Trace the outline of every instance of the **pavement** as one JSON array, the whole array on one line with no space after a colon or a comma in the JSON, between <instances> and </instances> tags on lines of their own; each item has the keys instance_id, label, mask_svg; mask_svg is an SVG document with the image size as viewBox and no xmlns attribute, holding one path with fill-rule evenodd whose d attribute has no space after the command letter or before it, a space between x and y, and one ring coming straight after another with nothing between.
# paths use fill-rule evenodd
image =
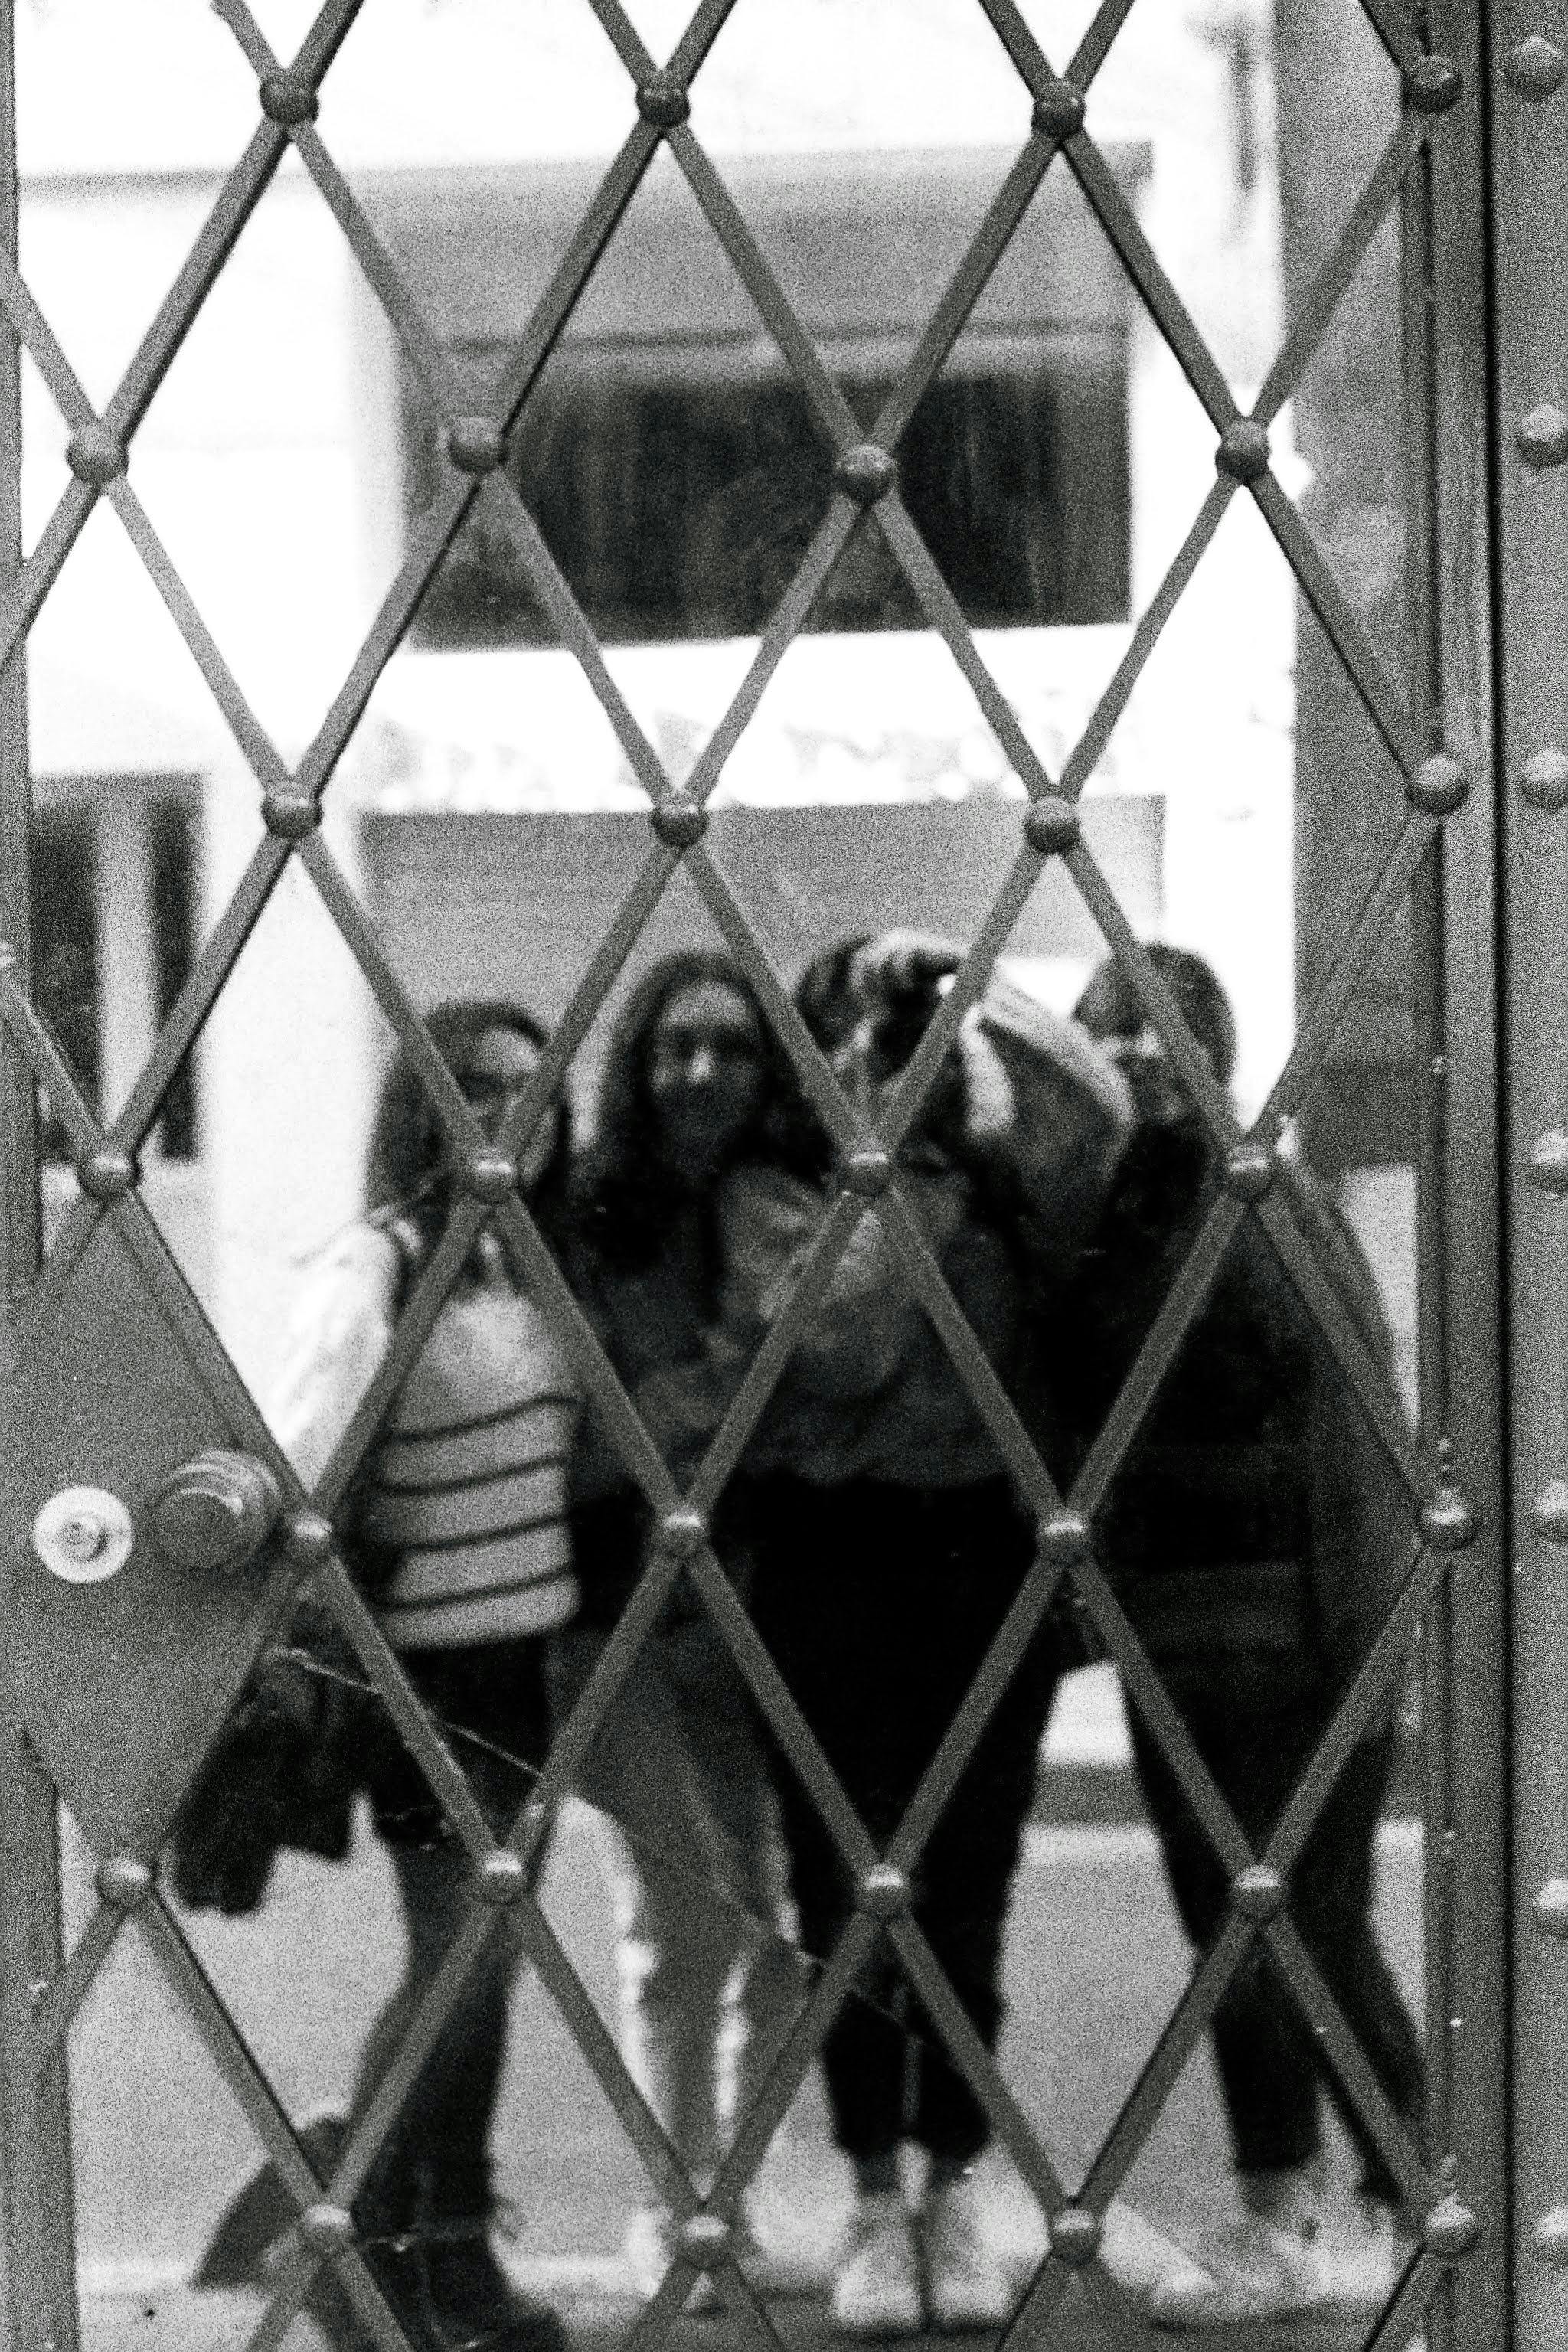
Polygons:
<instances>
[{"instance_id":1,"label":"pavement","mask_svg":"<svg viewBox=\"0 0 1568 2352\"><path fill-rule=\"evenodd\" d=\"M71 2030L73 2102L86 2352L210 2352L244 2344L262 2308L257 2296L191 2293L186 2282L216 2217L257 2158L247 2122L133 1932L122 1935ZM1102 1706L1070 1707L1016 1885L1005 1974L1009 2011L1000 2054L1003 2074L1069 2185L1083 2173L1152 2050L1192 1965L1168 1902L1152 1835L1138 1818L1104 1818L1103 1799L1125 1777ZM622 2338L637 2311L619 2257L626 2221L647 2193L640 2166L567 2030L531 1977L520 1983L496 2142L500 2189L518 2219L503 2255L523 2282L557 2303L583 2350ZM398 1935L390 1874L372 1837L341 1867L289 1856L261 1914L247 1921L194 1920L192 1938L295 2122L345 2105L361 2038L397 1973ZM1226 2138L1206 2047L1187 2064L1124 2188L1128 2200L1180 2242L1192 2245L1234 2210ZM820 2086L812 2074L780 2130L759 2177L768 2235L796 2252L829 2250L849 2212L849 2175L830 2144ZM544 1884L542 1903L596 2007L614 2021L613 1926L593 1815L567 1806ZM1395 1818L1380 1836L1377 1919L1391 1961L1420 2014L1421 1848L1417 1824ZM1151 2339L1197 2352L1342 2352L1366 2329L1299 2326ZM1043 2248L1043 2222L1030 2194L1007 2164L990 2158L998 2226L1023 2260ZM1050 2339L1068 2352L1108 2344L1074 2282ZM778 2305L779 2331L790 2346L833 2341L824 2306ZM742 2328L721 2315L682 2323L678 2334L692 2352L730 2352ZM1331 2203L1350 2210L1350 2158L1331 2116ZM1103 1776L1099 1805L1079 1787L1050 1795L1050 1781L1078 1769ZM68 1871L68 1916L86 1911L87 1874L79 1856ZM305 2352L312 2332L300 2322L290 2352Z\"/></svg>"}]
</instances>

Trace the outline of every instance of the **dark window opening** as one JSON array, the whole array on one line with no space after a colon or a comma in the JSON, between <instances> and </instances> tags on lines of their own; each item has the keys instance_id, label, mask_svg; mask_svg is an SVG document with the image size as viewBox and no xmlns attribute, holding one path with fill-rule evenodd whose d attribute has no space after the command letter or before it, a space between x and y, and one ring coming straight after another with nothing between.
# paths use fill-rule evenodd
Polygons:
<instances>
[{"instance_id":1,"label":"dark window opening","mask_svg":"<svg viewBox=\"0 0 1568 2352\"><path fill-rule=\"evenodd\" d=\"M100 1076L99 1017L100 992L97 934L98 887L95 823L89 810L44 811L36 817L32 835L29 876L35 1000L37 1010L89 1107L97 1111ZM40 1150L47 1160L68 1160L75 1157L64 1122L46 1097L40 1103Z\"/></svg>"},{"instance_id":2,"label":"dark window opening","mask_svg":"<svg viewBox=\"0 0 1568 2352\"><path fill-rule=\"evenodd\" d=\"M144 891L142 936L123 940L103 935L100 909L106 881L102 860L113 855L113 837L89 800L36 811L29 850L35 1003L90 1109L100 1117L103 1109L105 991L128 984L127 974L146 975L148 998L158 1024L166 1018L191 968L195 918L195 824L192 812L177 801L152 799L142 805ZM196 1094L189 1055L171 1081L153 1134L157 1150L166 1160L191 1160L198 1150ZM40 1150L47 1161L69 1162L76 1157L68 1128L47 1097L40 1104ZM153 1050L153 1036L135 1039L138 1062Z\"/></svg>"},{"instance_id":3,"label":"dark window opening","mask_svg":"<svg viewBox=\"0 0 1568 2352\"><path fill-rule=\"evenodd\" d=\"M513 436L509 467L556 562L598 635L606 642L647 643L759 634L784 593L832 495L832 460L796 385L778 373L701 372L693 352L616 348L590 356L579 348L552 368L531 396ZM988 628L1121 620L1128 616L1130 517L1124 334L1109 327L1070 338L1010 339L996 365L943 375L922 400L899 449L901 494L971 625ZM556 641L556 633L533 595L501 500L480 498L450 548L415 621L414 642L428 647L468 648ZM874 524L861 523L816 604L808 629L852 631L921 628L924 617ZM411 514L430 504L444 469L429 413L410 389L405 414L406 488ZM894 381L889 373L841 372L847 395L868 428ZM494 345L464 347L456 356L476 384L494 381L507 355Z\"/></svg>"}]
</instances>

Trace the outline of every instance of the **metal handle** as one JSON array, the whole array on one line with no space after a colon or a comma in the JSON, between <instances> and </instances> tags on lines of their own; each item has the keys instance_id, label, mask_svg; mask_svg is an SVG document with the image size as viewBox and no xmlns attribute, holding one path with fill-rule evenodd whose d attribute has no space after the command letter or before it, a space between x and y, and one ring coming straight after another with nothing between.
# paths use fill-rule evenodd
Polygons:
<instances>
[{"instance_id":1,"label":"metal handle","mask_svg":"<svg viewBox=\"0 0 1568 2352\"><path fill-rule=\"evenodd\" d=\"M164 1558L184 1569L210 1573L232 1572L247 1564L262 1547L280 1514L281 1497L273 1474L257 1458L238 1451L213 1449L193 1457L163 1482L148 1506L147 1521L150 1537Z\"/></svg>"}]
</instances>

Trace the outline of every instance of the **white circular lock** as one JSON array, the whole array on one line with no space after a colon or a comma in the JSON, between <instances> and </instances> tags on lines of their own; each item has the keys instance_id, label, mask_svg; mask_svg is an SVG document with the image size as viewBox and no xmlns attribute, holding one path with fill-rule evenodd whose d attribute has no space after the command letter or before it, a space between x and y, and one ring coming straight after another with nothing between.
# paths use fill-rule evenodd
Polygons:
<instances>
[{"instance_id":1,"label":"white circular lock","mask_svg":"<svg viewBox=\"0 0 1568 2352\"><path fill-rule=\"evenodd\" d=\"M72 1486L59 1491L42 1506L33 1522L32 1541L37 1558L49 1572L68 1584L91 1584L105 1580L120 1571L131 1555L134 1538L132 1518L122 1501L109 1490L89 1486Z\"/></svg>"}]
</instances>

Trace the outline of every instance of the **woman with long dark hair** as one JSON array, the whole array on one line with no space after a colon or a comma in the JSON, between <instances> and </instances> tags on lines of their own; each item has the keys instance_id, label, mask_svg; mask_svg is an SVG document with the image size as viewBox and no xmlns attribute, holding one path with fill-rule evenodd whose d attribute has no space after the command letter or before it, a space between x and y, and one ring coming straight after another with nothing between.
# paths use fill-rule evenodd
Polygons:
<instances>
[{"instance_id":1,"label":"woman with long dark hair","mask_svg":"<svg viewBox=\"0 0 1568 2352\"><path fill-rule=\"evenodd\" d=\"M379 1428L341 1519L341 1540L392 1644L497 1835L510 1828L549 1742L543 1639L576 1610L565 1485L578 1409L575 1380L548 1324L520 1286L500 1236L484 1229ZM280 1843L321 1843L318 1819L300 1829L289 1819L287 1741L317 1780L329 1725L342 1814L356 1790L366 1794L398 1887L406 1938L404 1979L367 2037L354 2104L356 2113L375 2091L473 1898L472 1864L384 1707L367 1693L348 1712L319 1713L308 1659L265 1656L245 1701L215 1748L176 1833L175 1887L186 1902L234 1913L256 1907ZM560 2321L511 2288L491 2252L489 2136L505 2053L509 2000L521 1947L504 1915L402 2106L354 2209L362 2242L379 2283L421 2352L561 2352ZM400 1055L384 1085L368 1156L371 1209L312 1262L293 1314L284 1373L270 1417L276 1436L307 1487L320 1475L386 1351L399 1308L444 1234L461 1185L447 1135L410 1059ZM493 1131L536 1066L544 1034L529 1013L500 999L442 1005L426 1025L482 1125ZM558 1224L570 1147L565 1108L556 1104L523 1147L518 1182L547 1226ZM339 2288L318 2294L319 2315L340 2341L361 2342ZM258 1746L270 1743L279 1802L257 1805L252 1774ZM342 2136L329 2117L313 2127L323 2152ZM259 2209L255 2183L229 2214Z\"/></svg>"},{"instance_id":2,"label":"woman with long dark hair","mask_svg":"<svg viewBox=\"0 0 1568 2352\"><path fill-rule=\"evenodd\" d=\"M776 2048L804 1996L797 1956L782 1933L782 1862L771 1776L739 1670L695 1595L679 1586L602 1724L577 1787L607 1821L606 1853L617 1914L623 2048L634 2077L700 2186L712 2177L752 2081ZM736 1173L807 1159L816 1149L788 1066L771 1036L742 971L724 953L690 951L664 958L630 993L607 1046L595 1139L575 1186L570 1255L574 1280L624 1382L680 1480L689 1475L716 1422L728 1371L714 1358L725 1283L724 1200ZM645 1500L590 1426L579 1453L574 1535L584 1614L554 1649L558 1704L568 1706L594 1664L644 1562L649 1523ZM675 2247L672 2217L653 2206L633 2217L626 2251L639 2289L656 2292ZM783 2293L814 2284L811 2271L765 2252L743 2215L736 2254L755 2287ZM744 1492L731 1488L712 1533L726 1561L739 1563Z\"/></svg>"}]
</instances>

